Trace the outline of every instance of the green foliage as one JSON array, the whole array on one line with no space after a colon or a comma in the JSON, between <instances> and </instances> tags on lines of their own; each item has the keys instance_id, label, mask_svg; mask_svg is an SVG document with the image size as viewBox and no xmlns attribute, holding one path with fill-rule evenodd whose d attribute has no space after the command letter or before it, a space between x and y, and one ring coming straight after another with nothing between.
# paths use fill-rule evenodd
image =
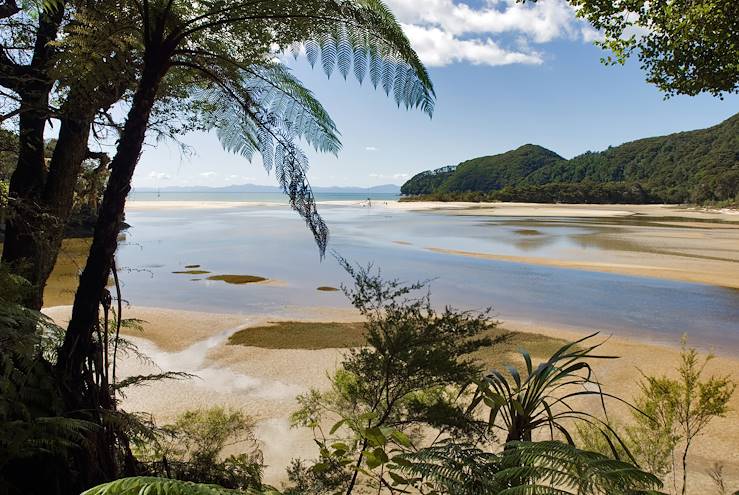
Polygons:
<instances>
[{"instance_id":1,"label":"green foliage","mask_svg":"<svg viewBox=\"0 0 739 495\"><path fill-rule=\"evenodd\" d=\"M355 288L343 288L352 303L366 319L365 332L366 346L349 350L341 367L332 378L332 388L327 392L312 391L299 397L300 409L293 414L293 425L311 428L320 447L319 458L309 470L302 469L302 483L308 475L324 485L345 483L349 473L349 492L354 485L359 472L380 485L383 479L374 472L386 464L394 451L406 449L424 439L421 430L471 437L484 431L469 407L463 390L479 376L481 370L470 354L494 341L479 335L495 325L486 313L458 312L448 307L440 313L433 309L428 295L418 297L414 294L423 288L423 284L406 285L396 280L387 281L371 269L356 268L341 260L344 267L355 280ZM328 480L316 476L329 470L345 474ZM328 431L323 430L328 421L336 424Z\"/></svg>"},{"instance_id":2,"label":"green foliage","mask_svg":"<svg viewBox=\"0 0 739 495\"><path fill-rule=\"evenodd\" d=\"M254 421L242 412L237 410L227 410L221 407L212 408L188 411L178 416L174 424L155 429L153 436L140 436L134 437L135 454L149 474L186 481L212 483L233 489L256 489L261 487L262 454L254 434ZM225 456L223 451L227 448L237 448L242 451L238 454Z\"/></svg>"},{"instance_id":3,"label":"green foliage","mask_svg":"<svg viewBox=\"0 0 739 495\"><path fill-rule=\"evenodd\" d=\"M593 397L600 400L605 414L604 397L616 398L602 391L600 383L594 378L592 368L587 361L593 359L611 359L615 357L593 354L602 344L579 347L597 334L593 334L576 341L564 345L546 361L534 367L531 357L525 350L520 351L526 366L524 377L513 365L507 368L509 377L496 370L485 376L479 386L472 406L483 404L489 408L488 421L490 429L502 429L506 434L506 442L517 441L531 441L533 432L540 429L547 429L554 440L555 431L563 435L569 444L575 444L567 426L573 420L601 423L608 430L608 425L589 413L572 407L572 400L583 397Z\"/></svg>"},{"instance_id":4,"label":"green foliage","mask_svg":"<svg viewBox=\"0 0 739 495\"><path fill-rule=\"evenodd\" d=\"M4 128L0 128L0 181L4 182L9 181L11 175L16 166L18 157L18 137L17 133Z\"/></svg>"},{"instance_id":5,"label":"green foliage","mask_svg":"<svg viewBox=\"0 0 739 495\"><path fill-rule=\"evenodd\" d=\"M483 201L514 201L588 203L648 203L652 202L681 203L691 202L698 203L735 200L739 194L739 162L736 152L739 147L739 114L711 128L634 141L599 152L589 152L568 160L561 159L552 152L529 145L504 154L479 158L462 163L454 170L436 174L428 172L416 175L402 186L401 193L408 195L429 195L425 199Z\"/></svg>"},{"instance_id":6,"label":"green foliage","mask_svg":"<svg viewBox=\"0 0 739 495\"><path fill-rule=\"evenodd\" d=\"M64 479L66 468L66 460L83 446L85 434L96 427L91 423L69 417L65 414L60 390L57 385L51 365L42 355L46 333L55 329L53 323L42 314L19 305L23 291L31 289L29 284L19 277L9 274L5 265L0 265L0 432L0 492L14 494L37 493L48 487L50 478L57 485L64 484L54 480ZM27 475L31 472L35 474L30 480Z\"/></svg>"},{"instance_id":7,"label":"green foliage","mask_svg":"<svg viewBox=\"0 0 739 495\"><path fill-rule=\"evenodd\" d=\"M570 445L555 441L540 442L512 442L499 454L492 454L470 445L447 442L415 453L402 456L397 460L401 472L414 477L414 481L426 489L424 493L440 494L451 493L463 495L483 493L493 495L543 494L616 495L654 494L663 485L656 477L625 462L610 459L600 454L580 450Z\"/></svg>"},{"instance_id":8,"label":"green foliage","mask_svg":"<svg viewBox=\"0 0 739 495\"><path fill-rule=\"evenodd\" d=\"M276 490L267 488L263 489L234 490L221 487L217 485L154 477L129 477L102 484L85 491L82 495L148 495L152 494L163 495L255 495L260 494L264 495L279 494Z\"/></svg>"},{"instance_id":9,"label":"green foliage","mask_svg":"<svg viewBox=\"0 0 739 495\"><path fill-rule=\"evenodd\" d=\"M613 54L603 60L608 64L623 63L635 52L647 77L647 81L655 85L668 96L679 94L692 95L707 92L715 96L739 92L739 4L733 0L695 0L664 1L630 0L569 0L576 7L578 16L585 18L604 34L604 39L595 43Z\"/></svg>"},{"instance_id":10,"label":"green foliage","mask_svg":"<svg viewBox=\"0 0 739 495\"><path fill-rule=\"evenodd\" d=\"M714 357L710 354L700 361L696 349L687 347L687 340L684 336L682 344L681 363L678 369L678 379L646 376L646 387L655 394L659 407L670 420L674 417L674 424L682 445L681 454L682 482L681 493L685 495L687 488L687 459L694 440L701 435L708 424L717 417L723 417L729 410L728 403L736 388L736 384L727 376L712 376L703 380L703 373L708 362Z\"/></svg>"},{"instance_id":11,"label":"green foliage","mask_svg":"<svg viewBox=\"0 0 739 495\"><path fill-rule=\"evenodd\" d=\"M640 412L632 412L631 422L625 425L613 425L610 432L620 431L620 436L638 463L648 471L663 479L670 473L675 474L679 468L675 465L676 457L681 457L682 487L674 486L675 492L686 493L687 475L686 467L689 451L695 438L701 435L707 425L716 417L723 417L728 411L728 403L737 385L727 376L713 376L707 379L702 378L706 364L713 358L711 354L700 360L697 351L687 346L687 340L683 338L681 361L676 371L678 377L644 375L640 387L640 394L635 400L635 406ZM612 456L612 441L605 445L603 435L591 428L578 428L580 439L587 448Z\"/></svg>"},{"instance_id":12,"label":"green foliage","mask_svg":"<svg viewBox=\"0 0 739 495\"><path fill-rule=\"evenodd\" d=\"M507 186L517 184L521 177L526 177L543 167L550 167L564 159L555 153L540 146L528 144L511 151L501 154L473 159L459 164L452 175L445 180L439 188L439 192L477 191L484 192L490 192Z\"/></svg>"}]
</instances>

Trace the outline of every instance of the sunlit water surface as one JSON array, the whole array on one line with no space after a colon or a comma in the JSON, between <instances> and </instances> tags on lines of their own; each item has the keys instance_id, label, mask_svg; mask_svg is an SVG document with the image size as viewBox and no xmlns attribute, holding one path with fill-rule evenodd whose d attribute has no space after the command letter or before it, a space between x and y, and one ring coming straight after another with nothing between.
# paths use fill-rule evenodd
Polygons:
<instances>
[{"instance_id":1,"label":"sunlit water surface","mask_svg":"<svg viewBox=\"0 0 739 495\"><path fill-rule=\"evenodd\" d=\"M448 304L465 309L492 307L500 319L524 321L542 325L587 327L605 332L674 343L686 332L693 342L731 352L739 350L739 291L706 285L489 260L431 252L427 246L508 255L558 258L570 249L579 249L591 260L609 246L591 241L598 227L587 220L565 219L518 219L452 215L429 212L413 212L353 206L321 205L321 211L331 230L329 252L323 261L303 221L285 205L245 206L231 208L136 211L127 213L128 230L118 255L125 299L136 305L237 313L272 313L299 318L299 306L349 307L342 293L316 291L316 286L336 286L349 280L332 253L361 264L374 263L386 276L411 281L430 279L433 300L440 305ZM188 265L197 265L213 274L244 274L261 276L282 282L274 285L233 285L205 279L208 275L173 274Z\"/></svg>"}]
</instances>

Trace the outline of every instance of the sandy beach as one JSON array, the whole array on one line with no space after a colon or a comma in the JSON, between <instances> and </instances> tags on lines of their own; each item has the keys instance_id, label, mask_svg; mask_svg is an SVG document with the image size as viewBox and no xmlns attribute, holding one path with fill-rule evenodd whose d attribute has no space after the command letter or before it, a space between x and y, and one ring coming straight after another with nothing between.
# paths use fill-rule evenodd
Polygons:
<instances>
[{"instance_id":1,"label":"sandy beach","mask_svg":"<svg viewBox=\"0 0 739 495\"><path fill-rule=\"evenodd\" d=\"M122 376L180 370L197 376L192 379L156 383L127 391L121 406L126 410L151 413L158 424L167 424L188 409L218 405L241 409L255 419L266 461L265 481L278 485L286 479L285 468L293 457L313 458L317 450L309 430L290 428L289 416L297 407L296 396L313 388L326 389L330 376L340 364L346 349L270 349L227 344L229 336L243 329L285 319L285 314L298 314L301 321L336 322L359 321L354 309L325 308L320 306L296 307L284 305L280 315L255 313L234 314L142 307L126 308L124 317L144 320L144 332L126 333L152 361L146 363L126 355L119 367ZM449 255L686 281L739 288L739 216L736 211L708 211L663 205L578 205L496 204L376 201L371 208L412 211L505 219L525 234L524 242L539 237L537 221L588 222L588 233L576 238L581 247L597 246L590 258L585 250L558 251L550 257L518 256L411 243L401 238L391 241L401 249L421 249ZM678 341L671 346L645 339L610 338L603 347L603 353L620 356L620 360L594 361L594 368L606 391L629 401L638 393L640 374L673 374L679 359ZM715 420L693 448L690 461L690 494L713 493L714 487L707 472L717 461L723 464L729 490L739 488L739 393L733 397L729 416ZM133 201L126 207L131 211L255 207L260 203L176 201ZM46 298L53 304L69 304L78 268L87 247L81 241L61 268L57 278L59 297ZM588 328L564 327L524 321L504 321L504 329L538 334L573 340L591 332ZM722 351L707 367L707 374L727 374L739 383L739 356ZM54 306L44 311L62 325L70 313L70 306ZM611 412L617 417L628 417L624 409L616 405ZM277 279L265 283L281 286L287 282ZM354 201L344 206L360 207Z\"/></svg>"},{"instance_id":2,"label":"sandy beach","mask_svg":"<svg viewBox=\"0 0 739 495\"><path fill-rule=\"evenodd\" d=\"M272 315L240 315L204 313L142 307L126 309L125 317L145 320L143 333L128 334L153 362L148 364L126 356L120 367L123 376L164 370L185 371L198 376L194 379L156 383L127 391L122 407L127 410L150 412L160 425L172 421L178 414L189 409L219 405L242 409L257 420L257 434L261 441L268 466L265 474L268 482L278 484L285 479L284 468L293 457L310 458L316 454L310 431L290 428L288 418L297 405L295 397L311 388L324 389L328 384L328 376L340 365L345 349L266 349L226 344L228 336L240 329L261 325L276 318ZM680 356L678 347L612 337L603 346L603 353L621 356L616 360L594 361L594 368L606 391L629 401L637 393L640 374L672 374ZM690 494L710 493L713 488L706 471L716 462L722 462L730 489L739 487L739 397L738 393L732 399L730 415L714 421L692 450ZM505 329L530 332L568 339L576 339L588 333L586 329L546 327L519 322L502 322ZM319 321L357 321L354 311L318 308L305 308L310 320ZM739 382L739 357L716 357L707 367L707 374L727 374ZM67 306L47 308L46 313L60 323L65 323L71 309ZM624 410L616 406L611 412L623 416Z\"/></svg>"}]
</instances>

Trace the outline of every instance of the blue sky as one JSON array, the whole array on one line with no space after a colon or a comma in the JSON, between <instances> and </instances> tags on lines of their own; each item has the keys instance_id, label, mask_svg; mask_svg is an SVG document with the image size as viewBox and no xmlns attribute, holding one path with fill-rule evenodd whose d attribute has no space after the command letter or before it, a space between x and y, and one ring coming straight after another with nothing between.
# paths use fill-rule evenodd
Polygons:
<instances>
[{"instance_id":1,"label":"blue sky","mask_svg":"<svg viewBox=\"0 0 739 495\"><path fill-rule=\"evenodd\" d=\"M437 106L432 120L419 111L399 110L392 99L366 82L362 87L353 79L344 80L336 71L329 80L318 68L312 70L303 58L286 60L297 76L313 91L334 118L342 135L343 149L338 156L310 153L311 165L309 176L312 184L367 186L390 183L400 184L419 171L456 163L472 157L500 153L527 143L540 144L568 158L589 150L599 150L634 139L711 126L739 111L739 95L720 100L709 96L664 98L662 94L646 82L636 60L624 66L608 67L599 63L603 52L591 43L598 35L586 24L576 18L564 0L541 0L535 4L517 5L514 0L485 0L466 3L454 0L388 0L410 40L429 70L437 92ZM252 163L222 150L214 134L191 134L181 138L194 152L183 156L175 143L153 143L145 149L134 179L134 186L274 184L276 180L264 172L258 159Z\"/></svg>"}]
</instances>

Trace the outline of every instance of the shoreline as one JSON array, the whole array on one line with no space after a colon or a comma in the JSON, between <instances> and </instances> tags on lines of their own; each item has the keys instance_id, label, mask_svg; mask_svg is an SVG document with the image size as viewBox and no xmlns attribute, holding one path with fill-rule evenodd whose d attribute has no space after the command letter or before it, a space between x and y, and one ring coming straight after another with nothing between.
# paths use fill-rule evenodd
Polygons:
<instances>
[{"instance_id":1,"label":"shoreline","mask_svg":"<svg viewBox=\"0 0 739 495\"><path fill-rule=\"evenodd\" d=\"M383 200L379 199L372 202L372 208L381 208L408 211L448 210L457 213L497 216L539 216L543 217L564 216L595 218L602 218L638 215L649 215L658 212L668 216L702 219L719 218L739 223L739 209L728 208L716 209L695 206L674 204L567 204L507 202L459 202ZM147 210L227 208L257 206L289 206L287 202L257 201L181 200L129 200L126 205L127 209L136 211ZM318 200L316 204L327 206L364 207L365 200Z\"/></svg>"},{"instance_id":2,"label":"shoreline","mask_svg":"<svg viewBox=\"0 0 739 495\"><path fill-rule=\"evenodd\" d=\"M409 212L433 212L439 214L458 216L500 217L523 222L539 218L552 219L592 220L591 228L620 226L621 232L616 234L603 233L580 237L584 241L600 248L594 256L581 249L562 250L561 254L542 257L467 250L451 246L418 245L414 247L442 254L518 263L703 284L732 289L739 289L739 210L708 210L676 205L579 205L520 203L482 203L404 202L391 200L372 202L372 209ZM262 207L266 206L288 208L288 205L258 201L250 202L186 201L132 201L127 204L128 211L167 211L183 209L216 209ZM363 208L367 206L353 201L340 201L321 201L318 205ZM412 243L399 239L392 243L411 247ZM617 223L619 219L624 219L623 225Z\"/></svg>"},{"instance_id":3,"label":"shoreline","mask_svg":"<svg viewBox=\"0 0 739 495\"><path fill-rule=\"evenodd\" d=\"M703 284L731 289L739 289L739 272L709 272L705 270L691 270L675 266L660 266L641 264L628 264L615 262L576 261L545 258L503 255L433 247L424 247L426 250L437 253L462 256L473 258L535 265L622 275L649 278L653 278L683 282Z\"/></svg>"},{"instance_id":4,"label":"shoreline","mask_svg":"<svg viewBox=\"0 0 739 495\"><path fill-rule=\"evenodd\" d=\"M130 411L145 411L153 414L159 424L165 424L186 410L217 405L242 409L257 421L256 434L262 442L266 465L265 478L271 483L278 484L286 479L284 468L293 457L313 458L317 453L309 430L289 428L289 415L297 406L295 396L312 388L326 389L329 375L338 367L346 349L269 349L227 344L228 336L241 329L260 325L267 321L290 319L274 315L246 315L197 312L158 308L128 308L124 316L145 319L143 334L125 329L126 334L154 363L141 362L129 355L120 362L121 377L156 372L161 370L184 371L197 375L196 379L160 382L128 390L121 406ZM678 341L673 345L643 341L637 338L601 335L594 339L605 342L601 351L621 358L592 362L595 372L607 391L629 400L637 393L640 373L672 375L679 359ZM706 471L713 462L724 461L727 481L739 482L739 454L733 447L739 443L739 394L734 394L729 415L713 422L695 447L691 457L691 473L694 493L705 493L711 486ZM586 328L560 327L517 321L501 322L501 327L509 330L574 340L591 333ZM355 312L310 306L306 312L311 316L304 321L355 321L359 319ZM718 356L709 363L706 374L728 374L739 382L739 356ZM69 316L69 306L45 308L46 313L61 324ZM624 414L618 406L608 410L617 417Z\"/></svg>"}]
</instances>

